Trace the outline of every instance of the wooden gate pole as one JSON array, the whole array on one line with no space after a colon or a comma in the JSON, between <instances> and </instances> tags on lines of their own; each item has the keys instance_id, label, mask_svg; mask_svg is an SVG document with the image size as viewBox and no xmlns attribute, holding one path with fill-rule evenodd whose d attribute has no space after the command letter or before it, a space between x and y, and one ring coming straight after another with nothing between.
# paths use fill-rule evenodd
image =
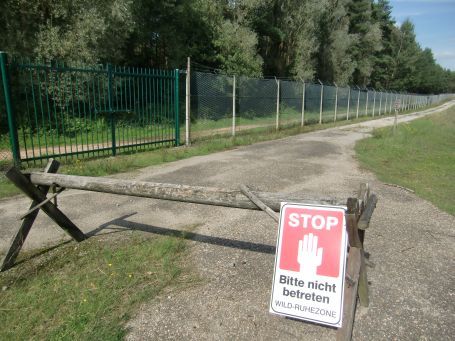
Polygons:
<instances>
[{"instance_id":1,"label":"wooden gate pole","mask_svg":"<svg viewBox=\"0 0 455 341\"><path fill-rule=\"evenodd\" d=\"M36 210L25 216L20 227L16 231L12 238L11 237L10 247L3 259L0 267L0 271L5 271L12 267L17 257L39 212L39 210ZM56 173L60 165L58 161L51 159L48 163L43 173ZM49 190L50 186L38 186L39 191L45 196L46 196ZM40 203L37 201L33 200L30 209L31 209Z\"/></svg>"},{"instance_id":2,"label":"wooden gate pole","mask_svg":"<svg viewBox=\"0 0 455 341\"><path fill-rule=\"evenodd\" d=\"M74 239L78 242L88 239L83 232L61 211L51 202L46 202L41 208L46 214ZM26 195L33 200L39 203L46 200L46 196L30 182L29 178L22 174L17 168L13 166L6 172L5 176L11 181Z\"/></svg>"},{"instance_id":3,"label":"wooden gate pole","mask_svg":"<svg viewBox=\"0 0 455 341\"><path fill-rule=\"evenodd\" d=\"M361 257L360 249L355 247L350 247L348 255L346 270L346 274L351 281L350 282L346 281L345 285L344 296L343 321L342 327L337 330L336 337L336 341L350 341L352 338L352 334L357 298L357 294Z\"/></svg>"},{"instance_id":4,"label":"wooden gate pole","mask_svg":"<svg viewBox=\"0 0 455 341\"><path fill-rule=\"evenodd\" d=\"M359 297L360 305L365 307L369 305L368 289L368 285L363 244L359 235L358 222L365 207L372 206L368 202L370 198L369 193L369 188L366 184L361 186L359 193L359 198L348 198L347 202L346 223L350 248L349 250L346 273L350 281L346 283L344 295L343 324L342 328L338 329L336 339L339 340L351 340L353 326L356 308L357 296Z\"/></svg>"},{"instance_id":5,"label":"wooden gate pole","mask_svg":"<svg viewBox=\"0 0 455 341\"><path fill-rule=\"evenodd\" d=\"M361 208L359 205L359 200L356 198L349 198L347 204L348 210L346 216L347 221L346 222L348 230L349 240L350 246L359 248L361 256L360 263L360 272L358 292L360 303L360 305L364 307L368 307L369 303L368 283L364 252L363 248L363 244L361 238L361 234L363 238L364 231L361 232L363 233L359 233L358 222L360 218ZM365 196L366 200L368 200L368 196ZM361 203L363 208L364 202Z\"/></svg>"}]
</instances>

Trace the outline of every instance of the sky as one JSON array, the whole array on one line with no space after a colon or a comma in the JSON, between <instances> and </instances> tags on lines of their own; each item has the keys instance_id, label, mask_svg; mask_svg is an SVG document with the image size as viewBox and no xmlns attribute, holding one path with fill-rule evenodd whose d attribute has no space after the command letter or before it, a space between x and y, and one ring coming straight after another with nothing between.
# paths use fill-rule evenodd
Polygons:
<instances>
[{"instance_id":1,"label":"sky","mask_svg":"<svg viewBox=\"0 0 455 341\"><path fill-rule=\"evenodd\" d=\"M399 25L407 18L411 20L415 26L416 39L422 48L430 48L438 64L455 72L455 0L389 0L393 8L392 15Z\"/></svg>"}]
</instances>

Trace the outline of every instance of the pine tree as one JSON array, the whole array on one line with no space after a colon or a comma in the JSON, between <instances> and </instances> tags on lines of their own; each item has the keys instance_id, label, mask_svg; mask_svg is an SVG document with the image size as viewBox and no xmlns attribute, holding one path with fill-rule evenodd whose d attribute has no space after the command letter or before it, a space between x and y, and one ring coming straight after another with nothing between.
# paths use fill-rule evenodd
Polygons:
<instances>
[{"instance_id":1,"label":"pine tree","mask_svg":"<svg viewBox=\"0 0 455 341\"><path fill-rule=\"evenodd\" d=\"M370 77L373 71L374 65L374 53L382 49L381 38L381 31L378 23L373 20L372 11L373 0L351 0L348 6L350 20L349 33L356 35L356 41L353 45L351 52L352 52L352 59L355 65L352 81L356 84L367 86L370 82Z\"/></svg>"},{"instance_id":2,"label":"pine tree","mask_svg":"<svg viewBox=\"0 0 455 341\"><path fill-rule=\"evenodd\" d=\"M349 33L349 19L347 9L348 0L329 0L319 19L318 25L318 36L319 48L317 56L317 78L329 82L336 82L337 84L344 85L348 84L354 70L354 64L351 58L350 51L356 40L356 36Z\"/></svg>"},{"instance_id":3,"label":"pine tree","mask_svg":"<svg viewBox=\"0 0 455 341\"><path fill-rule=\"evenodd\" d=\"M374 68L371 77L371 85L377 88L383 88L388 89L390 86L391 79L394 66L392 33L395 28L395 22L391 15L392 9L389 0L378 0L378 2L373 4L372 18L380 27L382 39L381 38L382 49L374 53Z\"/></svg>"}]
</instances>

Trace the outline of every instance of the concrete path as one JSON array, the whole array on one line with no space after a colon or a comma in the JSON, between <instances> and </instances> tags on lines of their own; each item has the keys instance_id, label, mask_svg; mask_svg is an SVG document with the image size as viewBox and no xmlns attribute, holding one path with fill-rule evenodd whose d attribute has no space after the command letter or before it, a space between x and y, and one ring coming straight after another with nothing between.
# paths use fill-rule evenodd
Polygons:
<instances>
[{"instance_id":1,"label":"concrete path","mask_svg":"<svg viewBox=\"0 0 455 341\"><path fill-rule=\"evenodd\" d=\"M315 132L239 148L235 150L183 160L118 176L124 178L183 184L237 188L241 182L259 190L305 194L308 198L333 197L344 199L355 194L361 182L368 182L380 199L366 236L365 247L376 266L369 270L371 299L369 309L358 307L354 327L354 340L451 340L455 333L455 217L441 211L431 204L402 189L381 184L374 175L359 168L353 149L356 141L369 135L372 128L393 124L393 117ZM109 232L113 229L132 229L157 234L165 234L172 230L188 230L192 231L187 264L200 280L179 290L174 289L143 305L130 322L128 340L176 339L194 340L273 339L334 340L334 329L277 317L268 313L276 237L276 225L265 213L242 210L73 191L61 195L59 206L85 231ZM17 218L29 205L28 199L18 198L0 201L0 250L4 250L10 235L10 228L18 224ZM26 248L34 248L66 237L41 213L26 244ZM404 122L431 113L427 112L399 117L399 121Z\"/></svg>"}]
</instances>

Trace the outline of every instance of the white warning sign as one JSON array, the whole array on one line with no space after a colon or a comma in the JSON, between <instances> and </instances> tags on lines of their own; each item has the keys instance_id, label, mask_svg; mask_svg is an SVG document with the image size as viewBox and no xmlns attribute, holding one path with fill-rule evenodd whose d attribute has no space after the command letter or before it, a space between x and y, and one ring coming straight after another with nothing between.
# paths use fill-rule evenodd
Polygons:
<instances>
[{"instance_id":1,"label":"white warning sign","mask_svg":"<svg viewBox=\"0 0 455 341\"><path fill-rule=\"evenodd\" d=\"M271 313L297 318L336 327L341 327L342 321L344 284L347 242L345 218L345 208L334 206L317 206L297 204L282 203L276 253L274 274L270 308Z\"/></svg>"}]
</instances>

